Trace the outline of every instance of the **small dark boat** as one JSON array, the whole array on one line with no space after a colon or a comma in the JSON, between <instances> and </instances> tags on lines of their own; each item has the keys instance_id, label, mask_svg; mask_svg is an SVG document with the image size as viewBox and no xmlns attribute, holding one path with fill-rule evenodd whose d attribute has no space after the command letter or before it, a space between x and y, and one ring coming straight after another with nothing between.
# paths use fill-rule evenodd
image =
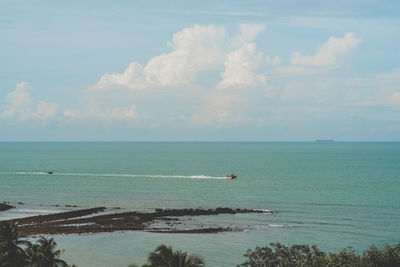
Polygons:
<instances>
[{"instance_id":1,"label":"small dark boat","mask_svg":"<svg viewBox=\"0 0 400 267\"><path fill-rule=\"evenodd\" d=\"M230 174L232 175L227 175L225 176L229 179L235 179L237 176L234 174Z\"/></svg>"},{"instance_id":2,"label":"small dark boat","mask_svg":"<svg viewBox=\"0 0 400 267\"><path fill-rule=\"evenodd\" d=\"M53 171L48 171L47 174L53 174Z\"/></svg>"}]
</instances>

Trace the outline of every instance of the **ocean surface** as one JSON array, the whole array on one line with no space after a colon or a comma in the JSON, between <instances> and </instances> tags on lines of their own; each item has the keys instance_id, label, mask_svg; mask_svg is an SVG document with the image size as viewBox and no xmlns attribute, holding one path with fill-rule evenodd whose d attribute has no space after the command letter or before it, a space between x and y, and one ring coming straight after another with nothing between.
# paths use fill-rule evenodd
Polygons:
<instances>
[{"instance_id":1,"label":"ocean surface","mask_svg":"<svg viewBox=\"0 0 400 267\"><path fill-rule=\"evenodd\" d=\"M372 243L378 246L400 242L400 143L169 143L0 143L0 202L9 201L18 208L0 213L0 220L70 209L67 205L76 205L81 208L102 206L111 207L120 207L122 211L134 210L151 211L157 208L214 208L221 207L274 210L276 214L248 214L201 216L193 219L195 224L231 226L242 231L213 234L169 234L134 232L54 236L59 246L66 250L63 255L64 259L79 266L126 266L130 263L144 264L148 253L163 243L188 252L199 254L205 259L207 266L223 267L236 265L244 261L243 255L247 249L278 242L286 244L315 244L324 250L336 251L351 245L358 251L368 248ZM232 173L239 175L236 180L225 179L225 175ZM53 176L45 173L50 170L54 171Z\"/></svg>"}]
</instances>

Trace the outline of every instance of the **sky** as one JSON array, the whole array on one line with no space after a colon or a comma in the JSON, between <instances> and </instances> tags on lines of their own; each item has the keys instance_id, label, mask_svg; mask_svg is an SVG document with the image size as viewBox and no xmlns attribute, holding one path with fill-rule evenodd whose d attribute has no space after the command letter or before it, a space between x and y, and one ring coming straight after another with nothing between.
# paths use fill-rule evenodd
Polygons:
<instances>
[{"instance_id":1,"label":"sky","mask_svg":"<svg viewBox=\"0 0 400 267\"><path fill-rule=\"evenodd\" d=\"M305 0L217 1L76 1L0 0L0 141L312 141L316 139L333 139L339 141L400 141L400 0L354 0L318 1Z\"/></svg>"}]
</instances>

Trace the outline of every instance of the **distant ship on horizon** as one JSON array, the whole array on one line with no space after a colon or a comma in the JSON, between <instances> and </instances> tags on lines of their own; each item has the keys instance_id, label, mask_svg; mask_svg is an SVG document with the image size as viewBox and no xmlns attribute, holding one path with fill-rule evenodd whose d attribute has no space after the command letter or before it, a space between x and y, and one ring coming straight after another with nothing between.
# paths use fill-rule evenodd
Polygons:
<instances>
[{"instance_id":1,"label":"distant ship on horizon","mask_svg":"<svg viewBox=\"0 0 400 267\"><path fill-rule=\"evenodd\" d=\"M334 140L332 139L316 139L315 142L320 143L334 143Z\"/></svg>"}]
</instances>

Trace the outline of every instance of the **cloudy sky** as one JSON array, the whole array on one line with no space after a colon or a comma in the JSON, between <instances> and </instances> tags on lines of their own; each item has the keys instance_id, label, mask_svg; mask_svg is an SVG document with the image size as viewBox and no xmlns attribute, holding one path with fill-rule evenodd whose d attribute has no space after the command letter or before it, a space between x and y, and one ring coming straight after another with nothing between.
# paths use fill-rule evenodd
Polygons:
<instances>
[{"instance_id":1,"label":"cloudy sky","mask_svg":"<svg viewBox=\"0 0 400 267\"><path fill-rule=\"evenodd\" d=\"M346 141L400 141L400 2L396 0L276 1L268 0L250 1L72 1L0 0L0 141L232 141L312 141L316 139L332 139Z\"/></svg>"}]
</instances>

